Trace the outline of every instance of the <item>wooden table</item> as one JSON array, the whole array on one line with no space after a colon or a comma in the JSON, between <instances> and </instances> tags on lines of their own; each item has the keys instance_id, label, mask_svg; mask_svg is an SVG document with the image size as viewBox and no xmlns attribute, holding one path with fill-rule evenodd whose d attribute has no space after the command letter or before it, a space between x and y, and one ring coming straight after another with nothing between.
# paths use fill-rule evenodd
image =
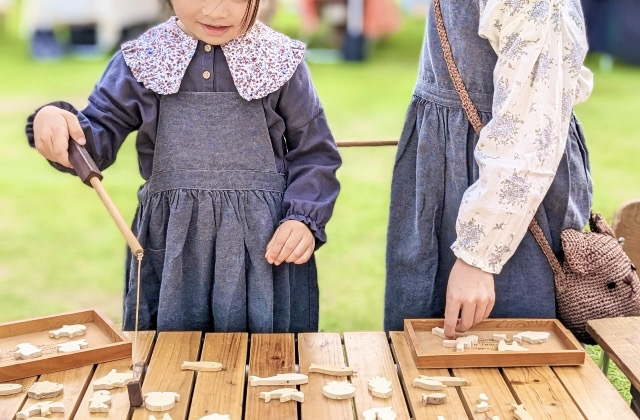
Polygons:
<instances>
[{"instance_id":1,"label":"wooden table","mask_svg":"<svg viewBox=\"0 0 640 420\"><path fill-rule=\"evenodd\" d=\"M590 334L615 363L631 382L632 407L636 414L640 417L640 317L622 317L593 320L588 322L587 329Z\"/></svg>"},{"instance_id":2,"label":"wooden table","mask_svg":"<svg viewBox=\"0 0 640 420\"><path fill-rule=\"evenodd\" d=\"M456 369L416 369L403 333L394 331L389 337L383 332L328 333L290 334L256 334L251 336L241 333L160 332L144 332L137 353L150 362L143 384L143 391L172 391L181 394L180 401L168 412L173 419L198 419L211 413L230 414L232 419L284 420L311 419L317 420L364 419L363 412L372 407L393 406L400 420L413 418L435 420L439 414L448 420L467 419L490 419L493 414L503 419L513 419L510 403L524 403L534 419L636 419L635 415L591 359L580 367L559 367ZM37 379L54 381L65 384L64 395L53 399L64 402L66 414L52 414L50 418L148 419L151 413L142 408L130 412L126 388L112 391L113 401L110 415L88 414L88 400L92 393L92 381L103 376L112 369L126 370L131 360L122 360L22 380L26 387ZM298 365L301 373L307 373L310 363L351 366L357 373L351 380L357 388L356 399L339 401L326 399L321 392L322 385L332 380L347 380L318 374L310 374L308 383L299 387L305 394L305 403L271 401L267 403L259 399L259 392L279 387L246 387L246 375L269 376L279 373L293 373ZM447 388L448 401L445 405L423 407L421 403L422 390L412 387L412 382L419 374L464 376L472 383L459 389ZM23 394L0 397L0 420L11 419L20 408L34 403ZM385 376L392 381L394 392L389 400L373 398L367 388L367 379L373 376ZM180 370L181 363L186 360L218 361L226 365L226 371L199 373ZM485 414L477 414L473 408L481 391L488 395L493 408Z\"/></svg>"}]
</instances>

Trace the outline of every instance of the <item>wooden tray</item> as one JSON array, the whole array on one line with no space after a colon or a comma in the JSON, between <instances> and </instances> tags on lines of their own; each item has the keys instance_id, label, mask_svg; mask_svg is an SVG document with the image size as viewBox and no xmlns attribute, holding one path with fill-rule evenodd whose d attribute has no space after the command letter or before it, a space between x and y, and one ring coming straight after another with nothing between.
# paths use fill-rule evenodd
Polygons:
<instances>
[{"instance_id":1,"label":"wooden tray","mask_svg":"<svg viewBox=\"0 0 640 420\"><path fill-rule=\"evenodd\" d=\"M94 309L87 310L0 324L0 383L13 380L115 360L131 357L132 344L121 332L115 329L110 320ZM86 335L72 338L67 337L56 339L50 338L48 332L69 324L84 324L87 328ZM33 359L21 360L16 360L13 353L17 348L17 344L26 342L39 346L43 351L42 356ZM57 344L83 339L88 342L88 348L69 353L61 353L57 351Z\"/></svg>"},{"instance_id":2,"label":"wooden tray","mask_svg":"<svg viewBox=\"0 0 640 420\"><path fill-rule=\"evenodd\" d=\"M480 338L477 347L469 348L460 353L454 348L446 348L442 346L442 338L432 334L432 327L443 327L444 319L405 319L405 334L418 368L445 368L543 366L567 366L584 364L585 351L577 340L557 319L489 319L478 324L462 335L476 335ZM509 340L513 335L525 331L545 331L551 334L548 342L540 344L522 344L530 350L526 352L497 352L497 343L492 338L493 333L506 333Z\"/></svg>"}]
</instances>

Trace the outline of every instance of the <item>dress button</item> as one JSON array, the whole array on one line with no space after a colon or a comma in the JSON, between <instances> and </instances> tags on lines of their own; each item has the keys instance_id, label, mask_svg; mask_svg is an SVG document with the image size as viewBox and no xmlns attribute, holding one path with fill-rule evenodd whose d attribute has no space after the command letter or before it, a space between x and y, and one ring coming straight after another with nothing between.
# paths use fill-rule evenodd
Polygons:
<instances>
[{"instance_id":1,"label":"dress button","mask_svg":"<svg viewBox=\"0 0 640 420\"><path fill-rule=\"evenodd\" d=\"M210 79L211 75L212 74L208 71L204 71L203 74L203 78L206 80Z\"/></svg>"},{"instance_id":2,"label":"dress button","mask_svg":"<svg viewBox=\"0 0 640 420\"><path fill-rule=\"evenodd\" d=\"M204 47L205 52L210 52L212 50L212 46L208 44L207 43Z\"/></svg>"}]
</instances>

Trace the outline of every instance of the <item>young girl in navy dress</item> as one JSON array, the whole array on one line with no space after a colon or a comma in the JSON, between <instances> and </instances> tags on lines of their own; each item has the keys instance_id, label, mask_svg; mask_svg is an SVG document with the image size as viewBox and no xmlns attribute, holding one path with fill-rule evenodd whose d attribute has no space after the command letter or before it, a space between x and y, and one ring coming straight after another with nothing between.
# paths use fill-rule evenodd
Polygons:
<instances>
[{"instance_id":1,"label":"young girl in navy dress","mask_svg":"<svg viewBox=\"0 0 640 420\"><path fill-rule=\"evenodd\" d=\"M115 55L94 90L85 109L80 112L64 101L46 105L28 118L27 133L30 143L59 170L72 172L67 153L69 137L86 147L101 170L111 165L127 135L135 130L140 173L146 182L138 189L139 204L132 226L145 250L141 279L140 322L141 329L269 332L318 330L318 286L313 252L326 241L325 226L330 218L340 187L335 175L341 161L304 61L305 46L255 21L259 0L172 0L176 16L144 33L140 38L124 44ZM124 329L132 329L135 321L136 263L129 254L124 303Z\"/></svg>"}]
</instances>

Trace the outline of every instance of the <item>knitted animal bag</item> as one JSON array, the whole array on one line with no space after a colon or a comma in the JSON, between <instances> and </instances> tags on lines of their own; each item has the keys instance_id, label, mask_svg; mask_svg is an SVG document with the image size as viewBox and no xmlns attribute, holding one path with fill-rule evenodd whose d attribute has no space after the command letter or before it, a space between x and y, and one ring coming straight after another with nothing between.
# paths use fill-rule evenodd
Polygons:
<instances>
[{"instance_id":1,"label":"knitted animal bag","mask_svg":"<svg viewBox=\"0 0 640 420\"><path fill-rule=\"evenodd\" d=\"M563 256L560 260L554 253L535 217L528 228L546 257L554 274L557 310L559 319L581 342L595 344L586 329L587 320L611 317L640 315L640 282L636 269L602 216L592 213L590 217L590 233L571 229L564 230L561 235L562 251ZM439 0L434 0L436 26L447 68L454 86L460 97L463 108L475 132L478 136L483 126L479 113L467 91L453 58L442 16Z\"/></svg>"}]
</instances>

